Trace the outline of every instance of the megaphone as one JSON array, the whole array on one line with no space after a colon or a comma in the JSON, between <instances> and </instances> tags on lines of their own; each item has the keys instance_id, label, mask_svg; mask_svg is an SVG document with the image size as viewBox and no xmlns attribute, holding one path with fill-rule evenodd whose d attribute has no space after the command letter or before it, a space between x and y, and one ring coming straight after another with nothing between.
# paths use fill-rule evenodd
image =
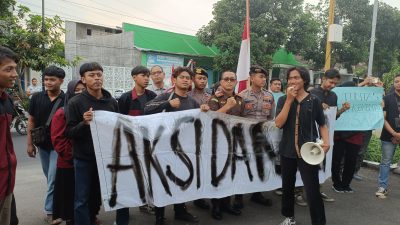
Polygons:
<instances>
[{"instance_id":1,"label":"megaphone","mask_svg":"<svg viewBox=\"0 0 400 225\"><path fill-rule=\"evenodd\" d=\"M301 157L302 157L304 161L311 165L317 165L321 163L324 159L325 157L325 153L321 146L322 142L323 141L317 140L317 142L308 142L303 144L300 150Z\"/></svg>"}]
</instances>

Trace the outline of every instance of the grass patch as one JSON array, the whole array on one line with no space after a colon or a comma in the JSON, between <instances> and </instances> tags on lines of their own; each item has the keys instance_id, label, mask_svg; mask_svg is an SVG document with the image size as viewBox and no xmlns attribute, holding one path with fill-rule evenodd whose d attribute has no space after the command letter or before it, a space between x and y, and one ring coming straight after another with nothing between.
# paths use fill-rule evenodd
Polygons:
<instances>
[{"instance_id":1,"label":"grass patch","mask_svg":"<svg viewBox=\"0 0 400 225\"><path fill-rule=\"evenodd\" d=\"M379 163L381 160L382 153L381 150L381 142L378 136L372 135L367 151L364 158L366 160L377 162ZM396 163L399 161L400 157L400 149L399 145L396 149L393 159L392 163Z\"/></svg>"}]
</instances>

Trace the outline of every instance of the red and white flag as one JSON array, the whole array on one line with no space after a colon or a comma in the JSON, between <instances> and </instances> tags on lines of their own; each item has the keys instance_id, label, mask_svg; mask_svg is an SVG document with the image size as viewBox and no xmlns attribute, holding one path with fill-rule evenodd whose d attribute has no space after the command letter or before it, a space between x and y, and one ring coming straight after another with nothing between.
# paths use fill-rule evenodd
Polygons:
<instances>
[{"instance_id":1,"label":"red and white flag","mask_svg":"<svg viewBox=\"0 0 400 225\"><path fill-rule=\"evenodd\" d=\"M235 89L236 93L240 93L242 91L247 88L247 83L249 75L250 65L250 30L249 9L249 0L246 0L246 17L242 39L240 51L236 73L238 82Z\"/></svg>"}]
</instances>

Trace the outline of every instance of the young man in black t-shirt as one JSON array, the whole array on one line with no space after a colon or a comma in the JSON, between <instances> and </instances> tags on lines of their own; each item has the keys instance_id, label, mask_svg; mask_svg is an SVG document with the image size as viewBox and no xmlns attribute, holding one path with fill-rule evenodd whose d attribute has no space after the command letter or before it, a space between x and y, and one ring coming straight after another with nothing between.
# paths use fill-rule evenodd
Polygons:
<instances>
[{"instance_id":1,"label":"young man in black t-shirt","mask_svg":"<svg viewBox=\"0 0 400 225\"><path fill-rule=\"evenodd\" d=\"M383 199L387 197L388 191L390 166L393 159L394 153L400 141L400 74L397 74L394 79L394 87L395 91L387 95L383 98L384 104L383 113L384 111L384 126L380 137L382 146L382 157L380 165L379 175L378 180L378 189L375 194L379 198Z\"/></svg>"},{"instance_id":2,"label":"young man in black t-shirt","mask_svg":"<svg viewBox=\"0 0 400 225\"><path fill-rule=\"evenodd\" d=\"M188 96L188 91L191 84L191 80L193 75L192 71L186 67L177 67L174 71L173 75L175 86L172 93L164 93L159 95L153 100L147 103L144 110L145 114L153 114L163 112L171 112L187 110L192 109L199 108L199 104L192 97ZM197 222L199 221L198 217L193 215L188 212L184 203L179 204L175 204L174 207L175 215L175 219L184 221L189 222ZM161 225L165 224L164 220L164 215L165 207L156 207L156 225Z\"/></svg>"},{"instance_id":3,"label":"young man in black t-shirt","mask_svg":"<svg viewBox=\"0 0 400 225\"><path fill-rule=\"evenodd\" d=\"M36 157L37 149L38 149L43 171L47 181L47 191L45 199L44 211L47 215L48 222L52 222L53 200L53 194L56 171L57 153L55 152L50 137L45 143L35 147L32 141L32 129L37 128L41 126L45 126L53 107L59 101L57 108L63 107L64 101L64 93L60 88L63 82L65 75L65 71L61 68L54 66L50 66L44 70L44 83L46 90L41 92L35 93L30 100L29 109L27 140L27 152L30 157ZM48 126L46 129L50 129Z\"/></svg>"},{"instance_id":4,"label":"young man in black t-shirt","mask_svg":"<svg viewBox=\"0 0 400 225\"><path fill-rule=\"evenodd\" d=\"M311 165L307 163L301 158L300 151L301 146L307 142L315 142L317 137L317 128L315 122L319 125L320 132L323 142L321 146L326 153L329 149L328 129L326 125L321 102L318 98L309 94L305 90L309 84L310 78L308 71L303 68L294 67L289 69L287 73L287 80L288 84L287 95L280 98L277 105L277 114L275 122L277 127L283 129L282 139L279 148L281 159L282 187L283 189L281 213L287 218L280 224L285 225L296 224L294 217L294 192L297 168L299 169L307 196L307 201L310 208L311 219L313 225L326 225L324 205L319 190L319 179L318 175L319 169L319 165Z\"/></svg>"}]
</instances>

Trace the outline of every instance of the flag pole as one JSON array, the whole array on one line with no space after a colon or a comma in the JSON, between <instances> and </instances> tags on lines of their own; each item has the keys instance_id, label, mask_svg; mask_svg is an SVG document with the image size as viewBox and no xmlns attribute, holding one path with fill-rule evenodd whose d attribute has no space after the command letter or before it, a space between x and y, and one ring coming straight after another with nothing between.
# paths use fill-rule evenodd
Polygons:
<instances>
[{"instance_id":1,"label":"flag pole","mask_svg":"<svg viewBox=\"0 0 400 225\"><path fill-rule=\"evenodd\" d=\"M328 26L326 48L325 65L324 67L325 71L330 69L331 67L331 42L327 39L329 39L329 29L330 25L332 25L334 21L334 20L335 0L330 0L329 15L328 22Z\"/></svg>"},{"instance_id":2,"label":"flag pole","mask_svg":"<svg viewBox=\"0 0 400 225\"><path fill-rule=\"evenodd\" d=\"M248 87L249 83L250 58L250 24L249 13L250 11L249 0L246 0L246 15L243 32L242 36L242 40L241 44L236 73L238 82L235 88L235 93L239 93Z\"/></svg>"}]
</instances>

